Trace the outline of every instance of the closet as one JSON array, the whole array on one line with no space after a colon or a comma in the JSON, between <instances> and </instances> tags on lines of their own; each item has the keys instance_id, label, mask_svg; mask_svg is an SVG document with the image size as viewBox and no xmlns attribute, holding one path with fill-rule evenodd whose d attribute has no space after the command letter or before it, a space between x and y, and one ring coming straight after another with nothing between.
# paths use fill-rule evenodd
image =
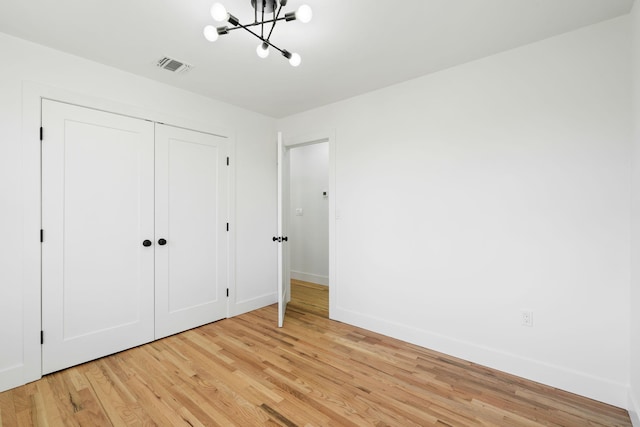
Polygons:
<instances>
[{"instance_id":1,"label":"closet","mask_svg":"<svg viewBox=\"0 0 640 427\"><path fill-rule=\"evenodd\" d=\"M227 140L223 137L50 100L42 100L42 318L43 336L42 357L43 375L227 317L227 277L228 273L227 208Z\"/></svg>"}]
</instances>

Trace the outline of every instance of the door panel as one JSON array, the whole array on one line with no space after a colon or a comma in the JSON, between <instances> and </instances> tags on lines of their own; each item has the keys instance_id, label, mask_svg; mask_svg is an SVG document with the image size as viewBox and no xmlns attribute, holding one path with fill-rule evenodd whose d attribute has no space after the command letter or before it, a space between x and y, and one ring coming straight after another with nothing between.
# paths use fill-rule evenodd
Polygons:
<instances>
[{"instance_id":1,"label":"door panel","mask_svg":"<svg viewBox=\"0 0 640 427\"><path fill-rule=\"evenodd\" d=\"M53 101L44 100L42 116L45 137L42 146L42 220L45 237L42 247L42 310L45 339L43 347L43 373L48 373L129 348L152 340L154 335L153 312L153 271L154 257L153 246L143 247L142 240L153 239L154 138L153 123Z\"/></svg>"},{"instance_id":2,"label":"door panel","mask_svg":"<svg viewBox=\"0 0 640 427\"><path fill-rule=\"evenodd\" d=\"M156 240L165 239L168 243L156 246L156 339L227 317L227 230L227 168L226 163L227 143L225 138L165 125L156 124Z\"/></svg>"},{"instance_id":3,"label":"door panel","mask_svg":"<svg viewBox=\"0 0 640 427\"><path fill-rule=\"evenodd\" d=\"M289 153L282 140L282 134L278 132L277 148L278 152L277 159L277 174L278 196L277 216L278 222L277 226L278 236L284 239L278 243L278 291L278 327L283 327L287 304L290 300L290 271L288 237L287 232L289 201Z\"/></svg>"}]
</instances>

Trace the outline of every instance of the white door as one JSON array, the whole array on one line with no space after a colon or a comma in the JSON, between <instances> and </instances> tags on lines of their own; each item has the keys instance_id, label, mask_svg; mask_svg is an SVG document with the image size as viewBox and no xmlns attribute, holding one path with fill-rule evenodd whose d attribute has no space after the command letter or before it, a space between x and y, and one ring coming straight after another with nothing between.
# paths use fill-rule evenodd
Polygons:
<instances>
[{"instance_id":1,"label":"white door","mask_svg":"<svg viewBox=\"0 0 640 427\"><path fill-rule=\"evenodd\" d=\"M156 339L170 335L227 317L227 143L225 138L165 125L156 124L156 217L155 249L156 253L156 298L155 303Z\"/></svg>"},{"instance_id":2,"label":"white door","mask_svg":"<svg viewBox=\"0 0 640 427\"><path fill-rule=\"evenodd\" d=\"M282 140L282 134L278 132L277 148L278 152L277 163L277 177L278 193L277 216L278 223L277 228L278 236L274 239L278 245L278 273L277 277L278 281L278 328L283 326L287 303L290 301L290 285L289 252L287 228L289 201L288 177L289 171L289 153Z\"/></svg>"},{"instance_id":3,"label":"white door","mask_svg":"<svg viewBox=\"0 0 640 427\"><path fill-rule=\"evenodd\" d=\"M44 233L42 248L42 317L44 340L42 349L43 375L148 342L154 339L153 299L154 295L154 247L151 243L154 237L154 163L154 130L151 122L52 101L44 100L42 104L42 119L44 134L42 146L42 226Z\"/></svg>"}]
</instances>

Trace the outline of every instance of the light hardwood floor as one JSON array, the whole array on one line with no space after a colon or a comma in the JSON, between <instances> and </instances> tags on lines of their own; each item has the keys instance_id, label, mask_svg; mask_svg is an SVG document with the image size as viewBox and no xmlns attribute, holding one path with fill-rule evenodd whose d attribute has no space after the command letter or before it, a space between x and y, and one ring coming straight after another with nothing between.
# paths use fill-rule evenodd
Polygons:
<instances>
[{"instance_id":1,"label":"light hardwood floor","mask_svg":"<svg viewBox=\"0 0 640 427\"><path fill-rule=\"evenodd\" d=\"M327 286L320 285L303 281L291 279L291 300L288 305L288 309L311 313L325 318L329 318L329 294Z\"/></svg>"},{"instance_id":2,"label":"light hardwood floor","mask_svg":"<svg viewBox=\"0 0 640 427\"><path fill-rule=\"evenodd\" d=\"M624 410L593 401L322 317L294 304L288 312L284 328L276 329L277 307L273 306L211 324L92 362L49 375L38 381L0 394L0 426L244 426L488 426L632 426Z\"/></svg>"}]
</instances>

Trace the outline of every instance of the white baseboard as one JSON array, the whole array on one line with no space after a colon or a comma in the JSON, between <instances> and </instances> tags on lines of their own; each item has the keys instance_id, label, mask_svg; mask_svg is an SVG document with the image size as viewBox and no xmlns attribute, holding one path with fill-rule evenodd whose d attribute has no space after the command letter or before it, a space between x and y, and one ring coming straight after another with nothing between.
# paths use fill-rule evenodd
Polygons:
<instances>
[{"instance_id":1,"label":"white baseboard","mask_svg":"<svg viewBox=\"0 0 640 427\"><path fill-rule=\"evenodd\" d=\"M329 280L328 276L323 276L310 273L306 273L292 270L291 269L290 274L291 279L299 280L312 283L317 284L328 286L329 284Z\"/></svg>"},{"instance_id":2,"label":"white baseboard","mask_svg":"<svg viewBox=\"0 0 640 427\"><path fill-rule=\"evenodd\" d=\"M459 358L481 365L593 399L622 408L627 408L629 404L629 396L628 385L614 382L585 373L523 357L487 347L430 332L406 325L391 322L387 320L364 314L351 311L336 307L331 314L332 319L359 327Z\"/></svg>"},{"instance_id":3,"label":"white baseboard","mask_svg":"<svg viewBox=\"0 0 640 427\"><path fill-rule=\"evenodd\" d=\"M22 364L9 367L0 371L0 392L2 392L22 385L26 384L23 371L24 366Z\"/></svg>"},{"instance_id":4,"label":"white baseboard","mask_svg":"<svg viewBox=\"0 0 640 427\"><path fill-rule=\"evenodd\" d=\"M277 293L273 293L258 297L252 299L234 303L231 304L229 310L229 317L233 317L255 310L265 307L272 304L277 303Z\"/></svg>"},{"instance_id":5,"label":"white baseboard","mask_svg":"<svg viewBox=\"0 0 640 427\"><path fill-rule=\"evenodd\" d=\"M637 400L640 396L634 395L633 390L629 390L629 397L628 410L632 423L633 427L640 427L640 400Z\"/></svg>"}]
</instances>

